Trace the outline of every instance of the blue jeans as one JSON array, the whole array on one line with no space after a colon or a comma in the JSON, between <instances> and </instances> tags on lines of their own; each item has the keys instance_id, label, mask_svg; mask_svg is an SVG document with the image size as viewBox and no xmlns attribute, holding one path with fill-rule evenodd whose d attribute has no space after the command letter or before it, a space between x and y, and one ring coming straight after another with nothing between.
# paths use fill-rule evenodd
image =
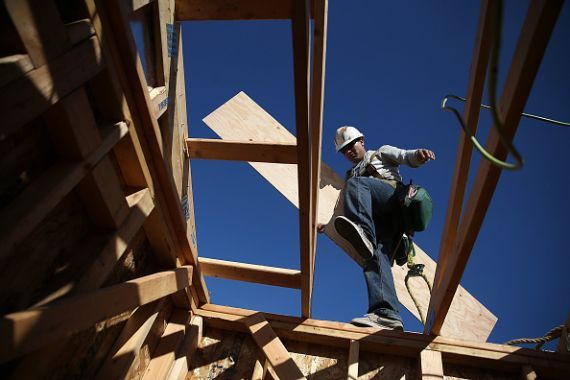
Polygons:
<instances>
[{"instance_id":1,"label":"blue jeans","mask_svg":"<svg viewBox=\"0 0 570 380\"><path fill-rule=\"evenodd\" d=\"M368 313L373 313L391 319L402 321L398 307L399 303L396 293L390 263L390 255L394 241L401 227L401 218L394 188L385 182L374 178L364 177L352 177L347 181L345 189L345 208L344 213L347 218L361 226L373 244L375 248L373 257L364 264L364 275L368 291L369 304Z\"/></svg>"}]
</instances>

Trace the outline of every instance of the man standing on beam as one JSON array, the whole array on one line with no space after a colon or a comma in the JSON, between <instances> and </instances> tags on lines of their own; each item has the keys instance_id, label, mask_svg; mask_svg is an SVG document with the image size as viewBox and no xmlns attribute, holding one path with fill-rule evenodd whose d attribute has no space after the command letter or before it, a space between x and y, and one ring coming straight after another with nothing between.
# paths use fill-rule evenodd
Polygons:
<instances>
[{"instance_id":1,"label":"man standing on beam","mask_svg":"<svg viewBox=\"0 0 570 380\"><path fill-rule=\"evenodd\" d=\"M410 186L403 186L399 166L403 164L414 168L422 165L430 160L435 160L435 153L427 149L403 150L386 144L376 151L366 151L364 144L364 135L357 129L351 126L342 126L337 130L334 142L336 151L342 153L354 166L347 172L344 192L344 216L339 216L334 219L335 230L351 245L353 250L363 259L363 269L368 291L369 304L368 313L351 321L354 325L403 331L403 325L398 306L398 301L391 269L391 262L394 257L393 251L398 249L398 257L408 251L401 239L403 233L413 234L413 228L403 202L408 199ZM324 225L318 225L318 232L324 232Z\"/></svg>"}]
</instances>

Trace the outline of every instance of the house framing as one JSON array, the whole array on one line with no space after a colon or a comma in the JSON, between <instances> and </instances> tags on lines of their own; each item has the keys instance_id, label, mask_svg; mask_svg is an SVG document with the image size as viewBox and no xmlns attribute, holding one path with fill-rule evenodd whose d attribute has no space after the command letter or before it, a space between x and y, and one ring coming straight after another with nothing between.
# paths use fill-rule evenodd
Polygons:
<instances>
[{"instance_id":1,"label":"house framing","mask_svg":"<svg viewBox=\"0 0 570 380\"><path fill-rule=\"evenodd\" d=\"M0 362L7 377L16 378L226 378L402 378L569 378L568 320L557 352L546 352L448 337L441 330L501 173L499 169L482 160L463 212L462 208L471 156L470 140L461 134L443 238L424 333L381 331L335 322L310 319L321 174L321 144L328 0L45 0L5 0L0 9L0 172L2 176L0 219L0 305L3 315L0 325ZM188 139L181 28L182 20L291 19L293 45L296 119L296 143ZM198 259L194 218L190 161L199 158L296 164L301 268L297 270ZM508 140L512 140L563 1L556 0L532 0L500 101ZM203 276L207 275L301 289L301 317L282 316L212 304ZM490 0L482 1L464 118L473 131L476 126L490 48ZM148 51L138 52L130 27L133 21L141 24ZM492 128L486 149L503 160L507 154Z\"/></svg>"}]
</instances>

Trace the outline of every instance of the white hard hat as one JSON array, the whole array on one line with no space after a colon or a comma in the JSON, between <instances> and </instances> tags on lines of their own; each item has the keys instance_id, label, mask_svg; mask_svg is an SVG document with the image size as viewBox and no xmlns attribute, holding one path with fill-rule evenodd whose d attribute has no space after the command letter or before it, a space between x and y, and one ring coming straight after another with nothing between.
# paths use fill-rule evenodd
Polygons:
<instances>
[{"instance_id":1,"label":"white hard hat","mask_svg":"<svg viewBox=\"0 0 570 380\"><path fill-rule=\"evenodd\" d=\"M338 127L335 137L334 141L337 153L338 152L347 145L353 141L364 136L359 130L354 127L350 126L343 126L339 128Z\"/></svg>"}]
</instances>

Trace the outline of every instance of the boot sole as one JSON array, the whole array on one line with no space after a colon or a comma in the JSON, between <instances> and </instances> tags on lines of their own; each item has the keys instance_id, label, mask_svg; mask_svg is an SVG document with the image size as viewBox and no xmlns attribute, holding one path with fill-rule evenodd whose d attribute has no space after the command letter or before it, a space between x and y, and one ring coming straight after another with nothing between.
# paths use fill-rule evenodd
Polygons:
<instances>
[{"instance_id":1,"label":"boot sole","mask_svg":"<svg viewBox=\"0 0 570 380\"><path fill-rule=\"evenodd\" d=\"M335 219L334 225L337 231L342 237L352 244L357 253L365 260L372 258L372 253L364 242L362 237L359 232L352 223L340 217Z\"/></svg>"}]
</instances>

